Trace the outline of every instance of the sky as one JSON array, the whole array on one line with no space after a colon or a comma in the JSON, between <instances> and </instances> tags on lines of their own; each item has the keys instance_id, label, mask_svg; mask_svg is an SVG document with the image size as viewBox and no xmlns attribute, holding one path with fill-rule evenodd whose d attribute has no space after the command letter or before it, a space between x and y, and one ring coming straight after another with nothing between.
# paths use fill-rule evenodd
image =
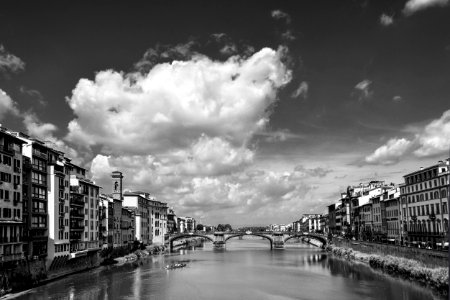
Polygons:
<instances>
[{"instance_id":1,"label":"sky","mask_svg":"<svg viewBox=\"0 0 450 300\"><path fill-rule=\"evenodd\" d=\"M192 216L204 224L260 225L274 223L289 223L300 218L303 213L325 213L328 205L337 201L347 186L374 180L401 183L404 175L450 157L450 0L370 1L313 1L76 1L72 3L4 1L0 10L0 124L12 130L27 133L66 153L76 163L90 170L89 175L107 194L112 192L111 172L117 170L124 172L124 189L146 191L173 207L178 215Z\"/></svg>"}]
</instances>

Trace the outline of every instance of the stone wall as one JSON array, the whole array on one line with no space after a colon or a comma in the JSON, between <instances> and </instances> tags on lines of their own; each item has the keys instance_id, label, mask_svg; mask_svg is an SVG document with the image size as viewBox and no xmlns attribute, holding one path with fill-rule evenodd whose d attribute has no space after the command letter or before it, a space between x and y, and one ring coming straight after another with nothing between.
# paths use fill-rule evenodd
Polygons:
<instances>
[{"instance_id":1,"label":"stone wall","mask_svg":"<svg viewBox=\"0 0 450 300\"><path fill-rule=\"evenodd\" d=\"M390 255L410 259L414 259L423 263L427 266L431 267L448 266L448 252L444 251L431 250L427 249L403 247L401 246L385 244L354 241L343 239L333 239L333 244L339 247L350 248L354 250L369 254Z\"/></svg>"}]
</instances>

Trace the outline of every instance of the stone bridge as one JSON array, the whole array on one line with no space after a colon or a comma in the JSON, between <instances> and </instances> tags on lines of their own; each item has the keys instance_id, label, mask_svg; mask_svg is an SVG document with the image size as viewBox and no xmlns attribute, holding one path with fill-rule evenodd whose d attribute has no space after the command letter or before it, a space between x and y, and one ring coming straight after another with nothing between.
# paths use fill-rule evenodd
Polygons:
<instances>
[{"instance_id":1,"label":"stone bridge","mask_svg":"<svg viewBox=\"0 0 450 300\"><path fill-rule=\"evenodd\" d=\"M237 237L250 236L254 236L261 237L268 240L270 243L270 249L283 249L286 242L291 239L294 238L306 237L320 241L322 244L322 248L325 248L328 242L326 236L314 233L303 232L271 232L267 231L263 232L252 232L249 231L245 232L213 232L209 233L201 232L179 233L170 235L167 243L169 247L170 251L173 251L173 242L180 239L198 237L203 238L212 242L215 248L224 248L228 240Z\"/></svg>"}]
</instances>

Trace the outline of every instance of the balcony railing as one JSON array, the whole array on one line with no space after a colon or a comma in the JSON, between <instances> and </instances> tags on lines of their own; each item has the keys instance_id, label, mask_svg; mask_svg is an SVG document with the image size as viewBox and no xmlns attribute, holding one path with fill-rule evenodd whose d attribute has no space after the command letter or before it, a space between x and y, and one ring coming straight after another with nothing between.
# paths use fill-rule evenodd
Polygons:
<instances>
[{"instance_id":1,"label":"balcony railing","mask_svg":"<svg viewBox=\"0 0 450 300\"><path fill-rule=\"evenodd\" d=\"M2 260L5 262L20 260L24 258L23 253L13 253L9 254L3 254L2 256Z\"/></svg>"},{"instance_id":2,"label":"balcony railing","mask_svg":"<svg viewBox=\"0 0 450 300\"><path fill-rule=\"evenodd\" d=\"M45 186L47 185L47 181L46 180L42 180L32 179L32 183L41 185L45 185Z\"/></svg>"},{"instance_id":3,"label":"balcony railing","mask_svg":"<svg viewBox=\"0 0 450 300\"><path fill-rule=\"evenodd\" d=\"M0 244L11 243L18 243L22 242L22 237L20 236L12 236L8 237L0 237Z\"/></svg>"}]
</instances>

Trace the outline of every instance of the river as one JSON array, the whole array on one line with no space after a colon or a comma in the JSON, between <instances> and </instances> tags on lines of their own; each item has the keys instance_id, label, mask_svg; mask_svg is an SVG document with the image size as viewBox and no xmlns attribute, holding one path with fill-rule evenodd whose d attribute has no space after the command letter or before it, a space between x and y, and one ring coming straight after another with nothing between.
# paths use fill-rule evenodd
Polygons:
<instances>
[{"instance_id":1,"label":"river","mask_svg":"<svg viewBox=\"0 0 450 300\"><path fill-rule=\"evenodd\" d=\"M360 263L351 263L334 257L313 246L302 243L288 244L284 250L269 250L269 243L265 240L253 238L241 240L234 239L227 242L226 250L214 250L209 242L200 247L180 250L170 255L151 257L143 260L141 265L137 267L130 264L103 267L87 272L76 274L13 296L13 299L166 299L182 300L203 299L234 299L257 300L272 299L276 300L295 299L331 299L335 300L370 299L393 299L414 300L441 299L429 290L406 281L387 276ZM164 266L176 262L187 262L187 267L167 271Z\"/></svg>"}]
</instances>

